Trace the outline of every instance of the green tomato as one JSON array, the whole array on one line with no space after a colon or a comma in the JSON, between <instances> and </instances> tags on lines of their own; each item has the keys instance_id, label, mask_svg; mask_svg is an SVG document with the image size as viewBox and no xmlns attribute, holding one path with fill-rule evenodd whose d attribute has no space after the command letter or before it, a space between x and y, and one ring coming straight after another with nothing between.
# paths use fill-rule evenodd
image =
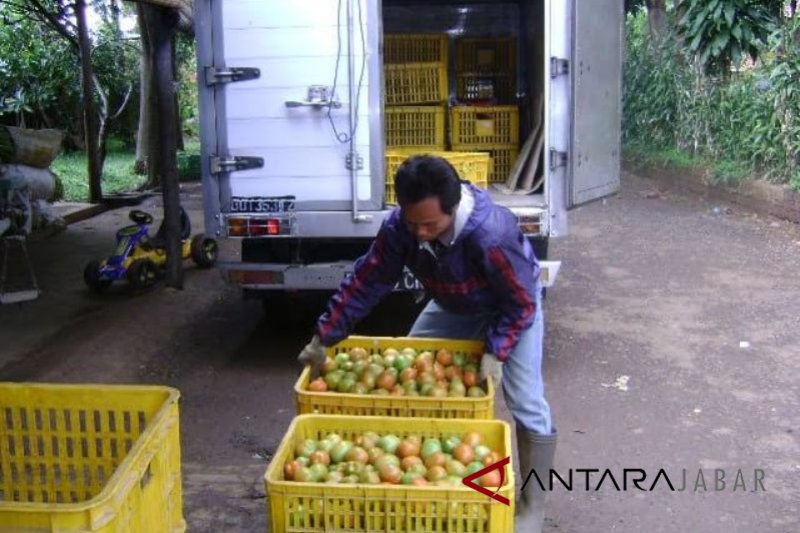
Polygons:
<instances>
[{"instance_id":1,"label":"green tomato","mask_svg":"<svg viewBox=\"0 0 800 533\"><path fill-rule=\"evenodd\" d=\"M389 454L394 454L399 446L400 442L399 437L390 434L382 437L378 440L377 445L379 447Z\"/></svg>"},{"instance_id":2,"label":"green tomato","mask_svg":"<svg viewBox=\"0 0 800 533\"><path fill-rule=\"evenodd\" d=\"M421 456L423 460L427 459L431 455L438 452L442 452L442 445L439 439L433 438L427 438L423 443L421 451Z\"/></svg>"}]
</instances>

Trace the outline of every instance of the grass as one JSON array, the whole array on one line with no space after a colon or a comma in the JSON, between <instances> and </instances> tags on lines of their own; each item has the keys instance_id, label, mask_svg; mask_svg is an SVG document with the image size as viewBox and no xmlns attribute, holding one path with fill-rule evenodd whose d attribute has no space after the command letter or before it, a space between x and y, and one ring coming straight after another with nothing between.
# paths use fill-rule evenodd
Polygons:
<instances>
[{"instance_id":1,"label":"grass","mask_svg":"<svg viewBox=\"0 0 800 533\"><path fill-rule=\"evenodd\" d=\"M626 155L642 163L650 165L668 165L687 168L705 168L710 170L711 181L715 184L734 185L756 177L749 166L741 162L722 159L711 160L706 158L693 156L683 151L673 148L656 147L640 143L626 143L624 148Z\"/></svg>"},{"instance_id":2,"label":"grass","mask_svg":"<svg viewBox=\"0 0 800 533\"><path fill-rule=\"evenodd\" d=\"M112 138L108 143L108 152L103 169L102 186L103 194L108 194L136 190L146 183L147 176L134 174L135 152L126 149L123 143ZM65 200L83 202L88 201L89 193L87 162L85 154L81 152L62 152L53 163L51 168L59 177L63 183ZM186 139L186 153L200 153L199 141L192 139Z\"/></svg>"}]
</instances>

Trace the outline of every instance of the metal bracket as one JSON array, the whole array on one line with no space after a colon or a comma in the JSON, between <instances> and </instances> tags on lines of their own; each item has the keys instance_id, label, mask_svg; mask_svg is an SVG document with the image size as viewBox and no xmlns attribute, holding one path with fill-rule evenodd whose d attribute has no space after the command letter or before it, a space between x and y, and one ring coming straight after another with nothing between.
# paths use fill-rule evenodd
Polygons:
<instances>
[{"instance_id":1,"label":"metal bracket","mask_svg":"<svg viewBox=\"0 0 800 533\"><path fill-rule=\"evenodd\" d=\"M318 110L327 107L337 109L342 107L342 103L337 100L332 88L327 86L319 85L312 85L308 87L306 99L301 101L295 100L285 101L285 106L288 108L311 107Z\"/></svg>"},{"instance_id":2,"label":"metal bracket","mask_svg":"<svg viewBox=\"0 0 800 533\"><path fill-rule=\"evenodd\" d=\"M260 78L260 69L249 67L233 67L227 68L205 67L206 84L211 85L251 80Z\"/></svg>"},{"instance_id":3,"label":"metal bracket","mask_svg":"<svg viewBox=\"0 0 800 533\"><path fill-rule=\"evenodd\" d=\"M556 169L560 167L566 167L568 163L568 156L567 152L563 151L559 151L552 148L549 150L550 162L550 167L551 171Z\"/></svg>"},{"instance_id":4,"label":"metal bracket","mask_svg":"<svg viewBox=\"0 0 800 533\"><path fill-rule=\"evenodd\" d=\"M550 75L552 80L562 75L567 75L569 72L569 60L562 58L554 57L550 57Z\"/></svg>"},{"instance_id":5,"label":"metal bracket","mask_svg":"<svg viewBox=\"0 0 800 533\"><path fill-rule=\"evenodd\" d=\"M356 152L351 152L346 155L345 160L345 168L348 170L354 170L354 160L355 162L355 170L362 170L364 167L364 161L362 156Z\"/></svg>"},{"instance_id":6,"label":"metal bracket","mask_svg":"<svg viewBox=\"0 0 800 533\"><path fill-rule=\"evenodd\" d=\"M258 168L264 167L264 159L259 157L238 156L225 158L217 156L211 156L210 161L210 173L215 174Z\"/></svg>"}]
</instances>

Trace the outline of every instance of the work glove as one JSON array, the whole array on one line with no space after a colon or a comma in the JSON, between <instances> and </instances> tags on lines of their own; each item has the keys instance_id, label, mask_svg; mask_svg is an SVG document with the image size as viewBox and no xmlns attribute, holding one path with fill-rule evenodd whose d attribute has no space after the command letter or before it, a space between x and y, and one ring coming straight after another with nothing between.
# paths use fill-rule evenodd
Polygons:
<instances>
[{"instance_id":1,"label":"work glove","mask_svg":"<svg viewBox=\"0 0 800 533\"><path fill-rule=\"evenodd\" d=\"M326 359L326 352L325 348L321 343L318 335L314 335L310 342L306 345L300 353L297 359L300 364L311 367L312 378L317 378L320 374L322 366Z\"/></svg>"},{"instance_id":2,"label":"work glove","mask_svg":"<svg viewBox=\"0 0 800 533\"><path fill-rule=\"evenodd\" d=\"M494 354L486 353L481 357L480 374L480 381L486 381L490 376L495 386L499 386L502 381L503 368L503 364Z\"/></svg>"}]
</instances>

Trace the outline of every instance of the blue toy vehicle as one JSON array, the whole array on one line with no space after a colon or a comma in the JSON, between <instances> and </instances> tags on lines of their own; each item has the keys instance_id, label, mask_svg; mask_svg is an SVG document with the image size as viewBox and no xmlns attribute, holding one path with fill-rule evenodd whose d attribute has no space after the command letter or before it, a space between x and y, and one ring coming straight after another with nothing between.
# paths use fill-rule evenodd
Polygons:
<instances>
[{"instance_id":1,"label":"blue toy vehicle","mask_svg":"<svg viewBox=\"0 0 800 533\"><path fill-rule=\"evenodd\" d=\"M116 246L111 256L102 261L95 260L88 263L84 270L84 281L92 291L101 292L108 288L114 281L126 280L134 290L147 288L152 285L163 271L167 261L165 226L163 221L155 236L149 236L149 228L153 221L151 214L138 210L132 210L128 216L134 224L120 229L116 235ZM191 222L182 207L180 214L181 222L182 257L186 259L191 258L199 268L209 268L215 264L218 253L218 246L216 240L201 234L191 237Z\"/></svg>"}]
</instances>

